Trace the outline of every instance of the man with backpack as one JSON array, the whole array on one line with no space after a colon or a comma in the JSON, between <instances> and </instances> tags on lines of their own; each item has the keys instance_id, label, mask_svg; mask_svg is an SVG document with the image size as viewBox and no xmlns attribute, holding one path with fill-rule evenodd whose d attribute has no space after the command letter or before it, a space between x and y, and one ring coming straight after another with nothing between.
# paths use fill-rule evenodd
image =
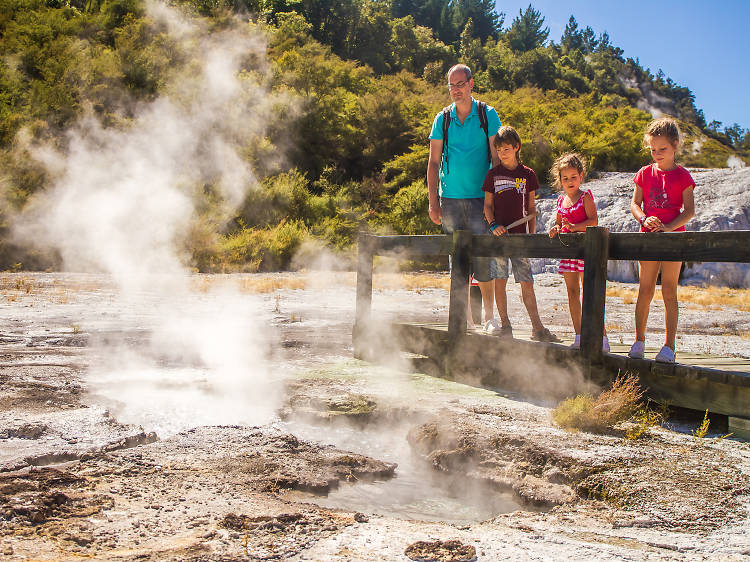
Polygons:
<instances>
[{"instance_id":1,"label":"man with backpack","mask_svg":"<svg viewBox=\"0 0 750 562\"><path fill-rule=\"evenodd\" d=\"M488 227L483 214L484 194L481 186L489 169L499 164L495 150L490 149L501 123L495 109L474 99L471 95L474 83L468 66L459 63L448 71L448 88L453 103L436 115L429 138L430 146L427 174L430 219L436 224L442 224L443 230L449 234L456 230L468 230L475 234L488 234ZM480 286L486 323L492 318L494 313L494 291L490 273L490 258L474 258L474 275Z\"/></svg>"}]
</instances>

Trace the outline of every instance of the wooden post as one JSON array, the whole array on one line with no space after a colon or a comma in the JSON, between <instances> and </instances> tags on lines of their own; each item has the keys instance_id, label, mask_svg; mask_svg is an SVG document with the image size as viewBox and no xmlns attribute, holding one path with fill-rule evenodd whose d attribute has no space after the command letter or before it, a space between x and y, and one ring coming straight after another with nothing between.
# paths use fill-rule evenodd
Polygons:
<instances>
[{"instance_id":1,"label":"wooden post","mask_svg":"<svg viewBox=\"0 0 750 562\"><path fill-rule=\"evenodd\" d=\"M471 270L471 257L472 235L470 231L459 230L453 233L452 263L451 272L448 331L450 343L457 342L466 334L469 277Z\"/></svg>"},{"instance_id":2,"label":"wooden post","mask_svg":"<svg viewBox=\"0 0 750 562\"><path fill-rule=\"evenodd\" d=\"M583 286L581 350L586 375L590 377L592 364L599 364L603 363L602 346L602 340L604 335L607 269L609 238L609 232L607 228L601 227L587 227L585 238L584 257L585 261Z\"/></svg>"},{"instance_id":3,"label":"wooden post","mask_svg":"<svg viewBox=\"0 0 750 562\"><path fill-rule=\"evenodd\" d=\"M359 359L366 359L366 343L368 339L366 335L370 320L372 299L372 281L374 246L374 237L361 231L358 240L358 257L357 278L355 323L353 329L353 338L354 356Z\"/></svg>"},{"instance_id":4,"label":"wooden post","mask_svg":"<svg viewBox=\"0 0 750 562\"><path fill-rule=\"evenodd\" d=\"M447 345L444 351L443 368L445 376L450 379L455 377L455 365L460 365L466 337L467 309L468 304L469 276L471 271L472 235L470 231L459 230L453 233L451 277L449 308L448 336Z\"/></svg>"}]
</instances>

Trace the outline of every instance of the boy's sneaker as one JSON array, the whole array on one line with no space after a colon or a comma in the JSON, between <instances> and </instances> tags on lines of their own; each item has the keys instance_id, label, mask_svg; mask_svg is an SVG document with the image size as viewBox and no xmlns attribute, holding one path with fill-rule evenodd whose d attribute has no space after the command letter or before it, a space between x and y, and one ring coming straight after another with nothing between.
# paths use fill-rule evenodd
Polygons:
<instances>
[{"instance_id":1,"label":"boy's sneaker","mask_svg":"<svg viewBox=\"0 0 750 562\"><path fill-rule=\"evenodd\" d=\"M497 318L493 318L486 323L484 327L485 334L499 336L502 338L512 338L512 326L508 324L509 325L503 325Z\"/></svg>"},{"instance_id":2,"label":"boy's sneaker","mask_svg":"<svg viewBox=\"0 0 750 562\"><path fill-rule=\"evenodd\" d=\"M663 346L658 354L656 355L655 359L657 362L668 363L674 363L676 359L676 352L667 346Z\"/></svg>"},{"instance_id":3,"label":"boy's sneaker","mask_svg":"<svg viewBox=\"0 0 750 562\"><path fill-rule=\"evenodd\" d=\"M484 328L484 332L489 335L500 335L502 327L500 323L497 318L492 318L485 323Z\"/></svg>"},{"instance_id":4,"label":"boy's sneaker","mask_svg":"<svg viewBox=\"0 0 750 562\"><path fill-rule=\"evenodd\" d=\"M645 342L641 341L635 341L630 350L628 354L629 358L643 359L645 350Z\"/></svg>"},{"instance_id":5,"label":"boy's sneaker","mask_svg":"<svg viewBox=\"0 0 750 562\"><path fill-rule=\"evenodd\" d=\"M610 352L610 347L608 337L604 335L602 346L602 351L606 353ZM578 334L576 334L573 344L569 345L571 349L580 349L580 342L581 336Z\"/></svg>"},{"instance_id":6,"label":"boy's sneaker","mask_svg":"<svg viewBox=\"0 0 750 562\"><path fill-rule=\"evenodd\" d=\"M531 339L536 341L545 342L560 342L559 338L557 336L550 332L548 328L543 328L540 330L536 330L532 331Z\"/></svg>"}]
</instances>

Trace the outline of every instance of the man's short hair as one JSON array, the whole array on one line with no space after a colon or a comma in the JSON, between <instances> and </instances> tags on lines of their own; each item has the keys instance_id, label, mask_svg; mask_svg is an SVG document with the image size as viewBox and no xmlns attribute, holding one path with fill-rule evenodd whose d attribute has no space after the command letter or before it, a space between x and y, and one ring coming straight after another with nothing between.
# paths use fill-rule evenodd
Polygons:
<instances>
[{"instance_id":1,"label":"man's short hair","mask_svg":"<svg viewBox=\"0 0 750 562\"><path fill-rule=\"evenodd\" d=\"M466 77L466 81L470 80L472 76L471 69L467 65L463 64L456 64L449 69L447 76L448 77L455 71L460 70L464 72Z\"/></svg>"}]
</instances>

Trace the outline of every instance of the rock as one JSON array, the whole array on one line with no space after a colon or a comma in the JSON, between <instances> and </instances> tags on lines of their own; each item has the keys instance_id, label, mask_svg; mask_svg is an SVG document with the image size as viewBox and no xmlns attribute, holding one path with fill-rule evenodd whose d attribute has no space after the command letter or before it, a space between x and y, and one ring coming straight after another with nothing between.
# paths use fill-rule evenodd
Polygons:
<instances>
[{"instance_id":1,"label":"rock","mask_svg":"<svg viewBox=\"0 0 750 562\"><path fill-rule=\"evenodd\" d=\"M451 540L443 541L437 540L432 542L424 541L418 541L408 546L404 553L410 559L416 561L463 562L471 562L477 559L475 546L465 545L460 540Z\"/></svg>"},{"instance_id":2,"label":"rock","mask_svg":"<svg viewBox=\"0 0 750 562\"><path fill-rule=\"evenodd\" d=\"M529 503L534 505L553 506L571 502L576 499L576 494L570 486L562 484L554 484L530 475L526 475L516 489L519 496Z\"/></svg>"},{"instance_id":3,"label":"rock","mask_svg":"<svg viewBox=\"0 0 750 562\"><path fill-rule=\"evenodd\" d=\"M561 470L557 467L553 467L544 472L544 477L548 482L556 484L568 484L569 480L568 476Z\"/></svg>"},{"instance_id":4,"label":"rock","mask_svg":"<svg viewBox=\"0 0 750 562\"><path fill-rule=\"evenodd\" d=\"M365 523L369 522L369 519L365 514L357 512L359 513L355 513L354 518L355 521L359 523Z\"/></svg>"}]
</instances>

